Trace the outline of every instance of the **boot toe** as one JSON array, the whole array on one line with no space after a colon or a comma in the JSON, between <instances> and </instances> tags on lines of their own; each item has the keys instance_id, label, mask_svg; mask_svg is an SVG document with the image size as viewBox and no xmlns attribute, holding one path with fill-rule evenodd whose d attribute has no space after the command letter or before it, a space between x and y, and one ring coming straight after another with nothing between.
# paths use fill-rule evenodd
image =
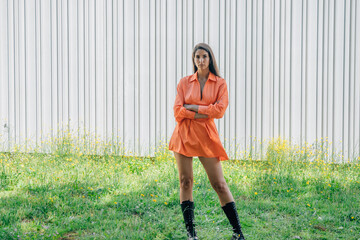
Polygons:
<instances>
[{"instance_id":1,"label":"boot toe","mask_svg":"<svg viewBox=\"0 0 360 240\"><path fill-rule=\"evenodd\" d=\"M197 238L196 233L194 237L191 233L188 232L187 236L188 234L188 240L198 240L198 236Z\"/></svg>"},{"instance_id":2,"label":"boot toe","mask_svg":"<svg viewBox=\"0 0 360 240\"><path fill-rule=\"evenodd\" d=\"M244 236L242 235L244 234L240 234L234 233L232 236L231 240L245 240Z\"/></svg>"}]
</instances>

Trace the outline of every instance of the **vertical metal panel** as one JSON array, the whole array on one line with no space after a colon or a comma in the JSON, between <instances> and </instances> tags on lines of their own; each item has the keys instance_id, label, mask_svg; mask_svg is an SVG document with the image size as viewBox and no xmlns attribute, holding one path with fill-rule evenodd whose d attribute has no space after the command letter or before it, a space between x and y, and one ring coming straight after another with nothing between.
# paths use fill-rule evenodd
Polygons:
<instances>
[{"instance_id":1,"label":"vertical metal panel","mask_svg":"<svg viewBox=\"0 0 360 240\"><path fill-rule=\"evenodd\" d=\"M51 44L51 2L47 2L37 1L37 7L39 11L37 18L38 33L38 37L39 41L37 42L38 46L38 75L39 83L38 87L39 91L38 98L39 112L37 121L39 125L39 132L38 136L39 140L39 144L47 138L51 137L51 131L52 127L51 120L52 113L51 98L52 81L51 60L51 55L52 51Z\"/></svg>"},{"instance_id":2,"label":"vertical metal panel","mask_svg":"<svg viewBox=\"0 0 360 240\"><path fill-rule=\"evenodd\" d=\"M167 110L167 91L168 93L166 74L168 65L167 60L167 37L166 39L167 31L167 21L166 17L167 15L167 1L160 1L159 8L159 19L160 23L159 32L159 73L158 91L159 97L159 122L160 124L158 137L159 135L160 139L166 141L167 135L167 119L170 114Z\"/></svg>"},{"instance_id":3,"label":"vertical metal panel","mask_svg":"<svg viewBox=\"0 0 360 240\"><path fill-rule=\"evenodd\" d=\"M293 33L292 31L293 27L293 1L289 1L287 5L286 11L287 11L287 43L288 41L286 55L287 59L286 78L287 84L287 88L285 89L286 93L286 112L287 110L286 119L286 133L289 137L291 140L292 126L292 112L291 114L292 104L291 94L292 86L292 58L293 50L292 45L293 41L292 37Z\"/></svg>"},{"instance_id":4,"label":"vertical metal panel","mask_svg":"<svg viewBox=\"0 0 360 240\"><path fill-rule=\"evenodd\" d=\"M252 70L251 72L252 60L251 56L252 50L252 41L253 43L252 34L252 14L251 16L252 10L252 1L246 0L245 7L245 17L246 15L245 22L245 47L244 45L245 51L245 79L244 77L245 85L245 106L244 115L246 116L245 123L245 149L249 149L249 142L251 135L252 122L251 121L252 117L251 110L252 109L251 104L251 93L252 93L251 89L252 81L246 81L246 79L252 79Z\"/></svg>"},{"instance_id":5,"label":"vertical metal panel","mask_svg":"<svg viewBox=\"0 0 360 240\"><path fill-rule=\"evenodd\" d=\"M68 95L69 129L79 129L79 121L80 123L79 113L80 109L79 108L79 81L80 83L79 74L79 48L78 43L79 39L77 33L79 32L78 21L78 6L77 1L67 1L67 14L66 19L68 27L67 28L67 54L68 58L67 62L68 66Z\"/></svg>"},{"instance_id":6,"label":"vertical metal panel","mask_svg":"<svg viewBox=\"0 0 360 240\"><path fill-rule=\"evenodd\" d=\"M9 103L8 105L9 98L8 94L9 88L9 50L8 52L9 46L9 26L8 1L2 1L0 4L0 28L6 33L5 37L0 37L0 79L4 79L1 81L0 94L0 141L4 143L0 148L0 150L6 149L8 146L8 135L9 135L7 126L9 114L8 109Z\"/></svg>"},{"instance_id":7,"label":"vertical metal panel","mask_svg":"<svg viewBox=\"0 0 360 240\"><path fill-rule=\"evenodd\" d=\"M360 39L360 18L358 12L359 14L360 8L360 3L357 1L355 1L355 7L356 11L354 15L355 15L355 20L354 47L354 60L352 61L354 64L354 69L353 67L354 75L354 81L355 85L354 92L355 93L354 100L355 98L354 105L354 116L355 114L354 121L354 139L353 137L354 145L354 149L356 149L358 154L360 155L360 123L359 125L360 119L360 81L359 82L360 76L360 70L358 66L359 66L360 62L360 47L358 42Z\"/></svg>"},{"instance_id":8,"label":"vertical metal panel","mask_svg":"<svg viewBox=\"0 0 360 240\"><path fill-rule=\"evenodd\" d=\"M69 33L70 29L69 18L69 1L61 1L61 33L62 31L61 39L62 43L61 48L61 57L62 65L61 63L62 69L61 67L62 75L62 104L63 124L62 124L65 129L70 129L70 123L71 119L70 112L71 108L70 103L71 102L70 95L70 58L69 44L70 46Z\"/></svg>"},{"instance_id":9,"label":"vertical metal panel","mask_svg":"<svg viewBox=\"0 0 360 240\"><path fill-rule=\"evenodd\" d=\"M85 2L81 0L77 0L77 29L78 27L77 34L77 46L78 50L77 57L77 61L78 69L77 69L78 87L78 130L77 128L79 137L84 131L85 119L85 92L86 88L85 79L85 71L86 65L85 56L86 50L85 52L86 47L85 40L85 11L86 5L85 7Z\"/></svg>"},{"instance_id":10,"label":"vertical metal panel","mask_svg":"<svg viewBox=\"0 0 360 240\"><path fill-rule=\"evenodd\" d=\"M291 68L290 79L291 88L290 93L290 100L291 104L290 108L290 117L291 125L289 137L290 137L296 141L300 141L301 133L301 125L302 121L301 114L302 84L302 73L301 75L302 67L302 10L302 0L292 0L292 13L291 17L292 21L291 32L292 35L290 44L291 46L291 56L290 61L289 68Z\"/></svg>"},{"instance_id":11,"label":"vertical metal panel","mask_svg":"<svg viewBox=\"0 0 360 240\"><path fill-rule=\"evenodd\" d=\"M334 102L335 98L334 89L334 83L335 73L334 75L335 67L335 34L336 36L335 27L335 2L330 2L329 5L329 32L328 36L329 40L329 52L328 75L328 87L329 85L327 98L328 100L328 112L327 116L328 120L328 128L329 140L330 142L334 142ZM332 151L334 145L330 145L330 151Z\"/></svg>"},{"instance_id":12,"label":"vertical metal panel","mask_svg":"<svg viewBox=\"0 0 360 240\"><path fill-rule=\"evenodd\" d=\"M316 126L318 109L317 108L317 84L318 80L317 75L317 58L318 40L317 31L318 33L317 14L318 2L316 1L307 0L306 7L306 55L305 90L306 94L305 105L306 110L305 117L306 126L305 133L305 141L311 143L316 139Z\"/></svg>"},{"instance_id":13,"label":"vertical metal panel","mask_svg":"<svg viewBox=\"0 0 360 240\"><path fill-rule=\"evenodd\" d=\"M246 114L245 110L246 104L246 46L246 1L236 1L236 17L237 17L235 34L236 32L236 49L235 53L236 57L236 62L234 66L236 70L235 75L235 94L234 98L235 112L235 129L231 129L235 132L235 143L236 149L244 149L246 140ZM240 151L235 149L235 156L240 156Z\"/></svg>"},{"instance_id":14,"label":"vertical metal panel","mask_svg":"<svg viewBox=\"0 0 360 240\"><path fill-rule=\"evenodd\" d=\"M27 27L26 22L26 10L25 1L21 5L19 0L20 10L18 16L20 24L19 25L19 58L20 65L23 69L18 69L19 73L19 77L18 92L19 100L16 107L19 111L17 122L19 126L18 137L19 135L19 144L27 146L28 128L29 123L28 120L28 106L27 99L28 97L27 92L27 88L28 84L27 81L28 75L27 70L28 70L27 66L28 62L27 53L27 47L26 43L28 39L26 28Z\"/></svg>"},{"instance_id":15,"label":"vertical metal panel","mask_svg":"<svg viewBox=\"0 0 360 240\"><path fill-rule=\"evenodd\" d=\"M229 17L231 24L229 24L230 33L229 34L229 43L230 41L229 49L233 49L233 51L229 53L229 69L230 69L227 83L228 85L229 98L236 100L236 66L236 26L236 22L237 24L236 17L237 17L236 12L236 1L229 1ZM228 149L229 149L232 155L235 155L236 143L236 106L236 104L229 105L228 110L230 114L228 116L228 122L226 130L227 134Z\"/></svg>"},{"instance_id":16,"label":"vertical metal panel","mask_svg":"<svg viewBox=\"0 0 360 240\"><path fill-rule=\"evenodd\" d=\"M46 139L64 133L60 129L85 130L103 139L124 141L128 153L151 154L161 139L168 141L175 127L172 106L176 93L176 85L183 76L192 74L191 52L197 42L208 42L213 49L221 74L226 80L229 88L230 104L223 119L215 121L222 140L231 156L235 157L240 151L251 150L259 151L258 142L280 136L302 144L327 138L332 142L329 152L336 151L346 159L356 157L360 151L360 80L359 74L360 52L358 41L360 37L360 5L358 0L333 1L286 0L239 0L191 0L181 1L157 0L153 1L137 0L70 1L66 0L38 1L9 0L0 2L0 138L2 151L12 150L15 143L30 147L41 144Z\"/></svg>"},{"instance_id":17,"label":"vertical metal panel","mask_svg":"<svg viewBox=\"0 0 360 240\"><path fill-rule=\"evenodd\" d=\"M89 127L88 128L90 133L94 133L97 134L96 127L97 121L96 94L97 93L96 88L96 48L96 28L95 24L97 15L96 16L96 12L95 1L89 1L88 4L89 9L88 22L89 20L88 27L88 54L89 59L88 64L88 95L86 101L87 101L88 123Z\"/></svg>"},{"instance_id":18,"label":"vertical metal panel","mask_svg":"<svg viewBox=\"0 0 360 240\"><path fill-rule=\"evenodd\" d=\"M344 125L343 117L343 113L344 101L343 103L344 95L344 81L343 77L344 67L344 40L345 8L345 1L335 1L335 11L334 26L335 30L334 57L334 70L333 87L334 93L332 97L333 101L334 113L334 119L333 126L334 124L333 143L335 148L341 148L341 143L343 135L343 123Z\"/></svg>"},{"instance_id":19,"label":"vertical metal panel","mask_svg":"<svg viewBox=\"0 0 360 240\"><path fill-rule=\"evenodd\" d=\"M160 86L161 82L161 46L162 48L161 41L161 8L161 4L160 0L155 0L155 11L154 15L155 21L155 42L154 40L155 48L155 53L154 51L155 59L155 76L154 80L155 86L154 93L155 103L154 108L155 106L155 145L156 147L158 143L162 136L161 129L161 90Z\"/></svg>"},{"instance_id":20,"label":"vertical metal panel","mask_svg":"<svg viewBox=\"0 0 360 240\"><path fill-rule=\"evenodd\" d=\"M135 1L124 1L124 66L124 105L124 137L130 145L134 145L135 137L135 77L135 47L136 49L135 40L135 33L136 29L135 24Z\"/></svg>"},{"instance_id":21,"label":"vertical metal panel","mask_svg":"<svg viewBox=\"0 0 360 240\"><path fill-rule=\"evenodd\" d=\"M196 1L193 1L194 9L193 8L194 14L193 18L194 34L193 38L194 43L202 42L204 41L203 39L205 28L205 23L204 19L205 13L205 8L204 1L202 0L198 1L194 0Z\"/></svg>"},{"instance_id":22,"label":"vertical metal panel","mask_svg":"<svg viewBox=\"0 0 360 240\"><path fill-rule=\"evenodd\" d=\"M224 54L224 60L223 67L224 73L222 76L223 78L228 79L227 82L228 88L231 89L232 87L232 81L230 81L231 70L231 55L233 54L230 54L231 45L232 40L231 39L233 34L232 31L233 31L232 26L233 25L231 8L231 1L225 1L224 8L224 29L225 33L224 38L224 53L228 52L229 54ZM220 125L224 124L221 131L223 133L223 137L224 137L223 141L225 148L230 149L230 120L232 112L231 111L229 107L228 108L228 112L229 114L225 116L219 121Z\"/></svg>"},{"instance_id":23,"label":"vertical metal panel","mask_svg":"<svg viewBox=\"0 0 360 240\"><path fill-rule=\"evenodd\" d=\"M347 145L347 149L346 149L349 154L350 157L354 157L354 156L351 151L354 147L354 141L353 143L354 135L354 96L355 82L354 84L353 72L352 70L354 67L352 60L355 53L350 50L355 48L354 47L354 35L355 31L354 24L354 19L355 21L354 15L355 11L354 10L355 5L353 0L350 0L349 5L349 10L350 14L349 19L349 47L348 45L349 53L348 65L349 89L348 87L349 92L348 97L349 97L348 104L348 130L347 141L348 141Z\"/></svg>"},{"instance_id":24,"label":"vertical metal panel","mask_svg":"<svg viewBox=\"0 0 360 240\"><path fill-rule=\"evenodd\" d=\"M105 135L107 139L113 139L114 121L114 103L113 98L114 100L114 83L113 64L114 60L113 55L114 50L113 41L114 38L113 33L113 10L112 12L113 6L113 1L105 1L105 19L106 39L106 63L105 67L106 81L106 94L105 98L106 104L106 113L105 118L106 124Z\"/></svg>"},{"instance_id":25,"label":"vertical metal panel","mask_svg":"<svg viewBox=\"0 0 360 240\"><path fill-rule=\"evenodd\" d=\"M351 79L349 75L350 71L349 67L350 67L349 61L350 51L349 47L351 43L350 38L351 36L350 31L351 19L350 4L350 0L346 0L344 4L345 4L344 9L344 23L343 46L344 57L343 62L343 101L342 99L343 105L343 118L342 141L342 145L341 147L343 151L343 155L349 155L349 147L352 145L348 138L350 134L350 120L351 114L349 111L351 94L350 89Z\"/></svg>"},{"instance_id":26,"label":"vertical metal panel","mask_svg":"<svg viewBox=\"0 0 360 240\"><path fill-rule=\"evenodd\" d=\"M125 23L124 18L124 1L117 1L117 14L118 19L117 26L117 41L118 46L117 57L117 62L116 66L118 73L116 80L117 84L118 84L117 89L117 109L117 122L118 126L116 134L123 142L125 141L124 126L125 121L124 116L124 104L125 106L124 99L124 63L125 59L124 52L125 51L124 46L124 27Z\"/></svg>"},{"instance_id":27,"label":"vertical metal panel","mask_svg":"<svg viewBox=\"0 0 360 240\"><path fill-rule=\"evenodd\" d=\"M356 12L355 11L354 29L355 27L354 38L354 60L351 61L354 65L353 69L354 73L354 77L353 79L355 84L354 93L354 116L355 114L354 121L354 134L355 132L353 139L354 143L354 147L353 151L357 152L359 156L360 154L360 123L359 125L360 119L360 93L359 95L360 89L360 68L358 67L360 63L360 44L358 43L360 39L360 19L359 15L360 9L360 5L359 1L355 1L355 6L354 8Z\"/></svg>"},{"instance_id":28,"label":"vertical metal panel","mask_svg":"<svg viewBox=\"0 0 360 240\"><path fill-rule=\"evenodd\" d=\"M316 110L317 108L316 115L317 113L316 122L316 137L322 136L322 129L321 124L322 126L322 122L323 102L323 93L324 95L323 86L323 75L322 77L323 71L322 72L324 60L323 62L323 52L324 46L323 42L324 30L324 11L321 9L324 9L324 2L319 0L317 3L318 7L317 8L317 26L318 30L316 34L317 34L317 42L316 55L317 53L316 60L316 80L317 78L316 85L317 90L316 99Z\"/></svg>"},{"instance_id":29,"label":"vertical metal panel","mask_svg":"<svg viewBox=\"0 0 360 240\"><path fill-rule=\"evenodd\" d=\"M167 141L169 139L175 127L175 122L171 118L173 115L173 107L174 97L176 94L177 80L177 55L176 57L177 51L177 36L176 38L177 30L177 26L176 9L177 5L176 1L168 1L166 7L166 33L167 31L165 51L166 57L166 71L165 80L167 88L166 91L167 92L166 97L166 113L167 111L166 126L167 126L166 133Z\"/></svg>"},{"instance_id":30,"label":"vertical metal panel","mask_svg":"<svg viewBox=\"0 0 360 240\"><path fill-rule=\"evenodd\" d=\"M139 154L147 154L149 149L150 137L149 125L150 119L150 101L149 103L150 95L150 91L149 91L151 82L149 81L150 77L150 52L149 43L150 35L149 20L149 16L150 2L142 0L139 3L139 43L139 81L139 116L140 114L139 123L139 138L140 150ZM176 57L176 53L173 53L173 56ZM170 79L167 80L170 81Z\"/></svg>"},{"instance_id":31,"label":"vertical metal panel","mask_svg":"<svg viewBox=\"0 0 360 240\"><path fill-rule=\"evenodd\" d=\"M156 65L155 61L156 37L155 33L156 31L156 14L155 16L156 11L155 7L156 0L155 0L153 4L150 4L149 9L149 26L148 24L149 30L149 70L149 81L148 79L149 85L149 101L147 105L145 105L149 110L149 120L148 118L149 123L148 127L149 135L149 147L155 146L156 142L156 114L155 107L156 103L155 98L156 94L155 90L156 82L155 83L156 75ZM155 150L152 147L151 150Z\"/></svg>"}]
</instances>

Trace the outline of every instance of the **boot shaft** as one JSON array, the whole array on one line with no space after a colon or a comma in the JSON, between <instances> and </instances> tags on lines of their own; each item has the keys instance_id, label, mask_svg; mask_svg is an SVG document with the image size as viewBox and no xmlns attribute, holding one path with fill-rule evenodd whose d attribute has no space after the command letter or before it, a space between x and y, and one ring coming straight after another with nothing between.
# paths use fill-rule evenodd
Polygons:
<instances>
[{"instance_id":1,"label":"boot shaft","mask_svg":"<svg viewBox=\"0 0 360 240\"><path fill-rule=\"evenodd\" d=\"M237 234L239 238L232 238L235 239L244 239L241 229L241 227L237 211L235 204L235 202L230 202L223 206L222 208L228 219L233 228L234 235L233 237Z\"/></svg>"},{"instance_id":2,"label":"boot shaft","mask_svg":"<svg viewBox=\"0 0 360 240\"><path fill-rule=\"evenodd\" d=\"M181 204L182 213L183 213L184 220L188 234L189 237L195 237L196 235L194 220L194 207L195 209L194 203L189 200L185 201L184 200Z\"/></svg>"}]
</instances>

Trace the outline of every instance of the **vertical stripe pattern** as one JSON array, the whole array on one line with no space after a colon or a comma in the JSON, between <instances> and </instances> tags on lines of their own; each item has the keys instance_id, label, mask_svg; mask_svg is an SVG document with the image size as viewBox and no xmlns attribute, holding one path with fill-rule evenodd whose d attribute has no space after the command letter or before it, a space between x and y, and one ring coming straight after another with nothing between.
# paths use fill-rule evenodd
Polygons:
<instances>
[{"instance_id":1,"label":"vertical stripe pattern","mask_svg":"<svg viewBox=\"0 0 360 240\"><path fill-rule=\"evenodd\" d=\"M360 0L200 0L118 0L78 0L74 1L64 0L1 0L0 7L0 151L11 151L16 144L41 145L46 139L58 136L61 129L77 130L79 137L84 130L93 133L100 139L113 140L120 139L128 151L143 155L152 154L161 141L167 142L175 128L172 106L176 93L176 86L181 77L192 74L191 50L196 43L207 42L212 48L222 75L228 83L230 102L224 118L215 121L224 145L233 159L241 151L253 149L257 152L264 153L259 143L279 136L301 145L328 138L331 143L329 151L337 151L347 159L352 159L359 155L360 149L360 35Z\"/></svg>"}]
</instances>

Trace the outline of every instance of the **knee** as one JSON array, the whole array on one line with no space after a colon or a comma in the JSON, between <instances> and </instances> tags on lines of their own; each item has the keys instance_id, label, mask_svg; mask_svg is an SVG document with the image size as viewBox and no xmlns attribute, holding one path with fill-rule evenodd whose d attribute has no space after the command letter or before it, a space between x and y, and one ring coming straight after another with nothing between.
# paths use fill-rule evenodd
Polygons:
<instances>
[{"instance_id":1,"label":"knee","mask_svg":"<svg viewBox=\"0 0 360 240\"><path fill-rule=\"evenodd\" d=\"M228 189L227 185L225 181L218 181L220 182L215 182L213 185L213 187L216 192L222 194L220 193L224 193L228 191Z\"/></svg>"},{"instance_id":2,"label":"knee","mask_svg":"<svg viewBox=\"0 0 360 240\"><path fill-rule=\"evenodd\" d=\"M181 175L180 182L180 186L181 188L186 190L191 189L192 189L193 183L193 179L192 177L182 176Z\"/></svg>"}]
</instances>

